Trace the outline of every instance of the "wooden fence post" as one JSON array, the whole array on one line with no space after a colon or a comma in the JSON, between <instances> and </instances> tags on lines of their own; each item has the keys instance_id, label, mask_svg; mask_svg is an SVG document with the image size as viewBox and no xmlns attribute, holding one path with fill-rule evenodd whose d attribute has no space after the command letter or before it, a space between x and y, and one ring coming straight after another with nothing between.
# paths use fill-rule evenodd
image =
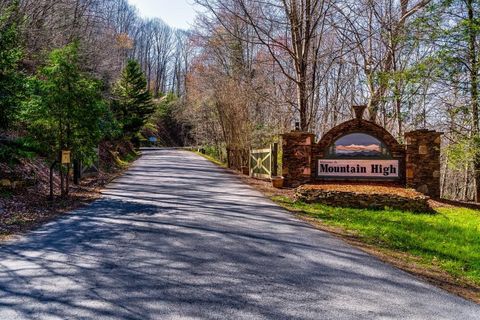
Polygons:
<instances>
[{"instance_id":1,"label":"wooden fence post","mask_svg":"<svg viewBox=\"0 0 480 320\"><path fill-rule=\"evenodd\" d=\"M271 176L275 178L278 174L278 143L273 143L271 153L272 153L271 158L272 156L271 168L271 172L272 172Z\"/></svg>"}]
</instances>

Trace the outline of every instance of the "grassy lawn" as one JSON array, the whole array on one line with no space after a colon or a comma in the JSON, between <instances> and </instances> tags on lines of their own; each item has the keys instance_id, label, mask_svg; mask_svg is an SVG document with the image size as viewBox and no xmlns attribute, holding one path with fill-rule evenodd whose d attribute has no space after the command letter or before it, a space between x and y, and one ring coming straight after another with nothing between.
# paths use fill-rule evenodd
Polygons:
<instances>
[{"instance_id":1,"label":"grassy lawn","mask_svg":"<svg viewBox=\"0 0 480 320\"><path fill-rule=\"evenodd\" d=\"M297 202L285 197L274 197L275 201L285 207L329 226L338 227L344 230L352 231L361 241L378 247L407 253L418 257L421 264L437 266L459 280L465 280L480 287L480 211L462 208L437 208L437 214L416 214L402 211L386 210L379 211L362 209L336 208L318 204L308 204Z\"/></svg>"}]
</instances>

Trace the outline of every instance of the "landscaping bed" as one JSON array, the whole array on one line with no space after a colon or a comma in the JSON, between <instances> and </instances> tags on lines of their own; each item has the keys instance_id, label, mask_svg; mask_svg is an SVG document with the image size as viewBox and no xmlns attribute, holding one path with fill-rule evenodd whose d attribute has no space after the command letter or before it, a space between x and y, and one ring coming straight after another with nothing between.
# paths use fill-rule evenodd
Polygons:
<instances>
[{"instance_id":1,"label":"landscaping bed","mask_svg":"<svg viewBox=\"0 0 480 320\"><path fill-rule=\"evenodd\" d=\"M307 203L320 203L336 207L343 207L373 209L381 210L387 208L422 213L426 213L433 212L429 204L429 197L412 189L407 189L399 186L391 185L342 184L317 184L313 185L306 185L298 187L295 192L295 200Z\"/></svg>"}]
</instances>

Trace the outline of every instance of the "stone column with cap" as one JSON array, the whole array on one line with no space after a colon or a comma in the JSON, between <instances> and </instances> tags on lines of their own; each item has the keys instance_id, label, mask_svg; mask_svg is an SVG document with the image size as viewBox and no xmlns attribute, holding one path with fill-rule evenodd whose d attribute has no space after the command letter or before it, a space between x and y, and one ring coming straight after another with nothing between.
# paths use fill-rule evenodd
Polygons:
<instances>
[{"instance_id":1,"label":"stone column with cap","mask_svg":"<svg viewBox=\"0 0 480 320\"><path fill-rule=\"evenodd\" d=\"M315 141L315 135L311 133L299 131L294 131L280 135L282 138L282 175L284 178L284 185L287 187L296 187L311 182L312 168L312 147Z\"/></svg>"},{"instance_id":2,"label":"stone column with cap","mask_svg":"<svg viewBox=\"0 0 480 320\"><path fill-rule=\"evenodd\" d=\"M367 107L367 105L356 105L352 106L353 109L355 114L355 118L358 120L362 120L363 118L364 113Z\"/></svg>"},{"instance_id":3,"label":"stone column with cap","mask_svg":"<svg viewBox=\"0 0 480 320\"><path fill-rule=\"evenodd\" d=\"M406 148L406 179L407 187L413 188L433 198L440 198L440 155L441 137L442 133L425 129L423 130L416 130L405 134Z\"/></svg>"}]
</instances>

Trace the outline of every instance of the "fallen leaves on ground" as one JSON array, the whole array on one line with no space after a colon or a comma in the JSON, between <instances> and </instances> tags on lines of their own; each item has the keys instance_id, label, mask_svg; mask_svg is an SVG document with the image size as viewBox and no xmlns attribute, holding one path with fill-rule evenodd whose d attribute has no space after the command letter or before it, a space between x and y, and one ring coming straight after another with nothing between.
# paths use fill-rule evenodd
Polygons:
<instances>
[{"instance_id":1,"label":"fallen leaves on ground","mask_svg":"<svg viewBox=\"0 0 480 320\"><path fill-rule=\"evenodd\" d=\"M0 238L4 239L12 235L28 231L60 215L87 204L97 199L101 196L100 192L103 186L120 174L120 171L111 173L101 172L96 176L82 180L81 184L77 186L70 182L70 192L68 197L61 197L58 195L60 187L60 181L57 174L54 175L54 188L56 195L54 201L49 201L49 166L43 159L37 159L33 160L24 160L13 167L3 166L0 169L3 175L20 179L24 179L27 177L34 177L35 184L14 190L0 189Z\"/></svg>"}]
</instances>

